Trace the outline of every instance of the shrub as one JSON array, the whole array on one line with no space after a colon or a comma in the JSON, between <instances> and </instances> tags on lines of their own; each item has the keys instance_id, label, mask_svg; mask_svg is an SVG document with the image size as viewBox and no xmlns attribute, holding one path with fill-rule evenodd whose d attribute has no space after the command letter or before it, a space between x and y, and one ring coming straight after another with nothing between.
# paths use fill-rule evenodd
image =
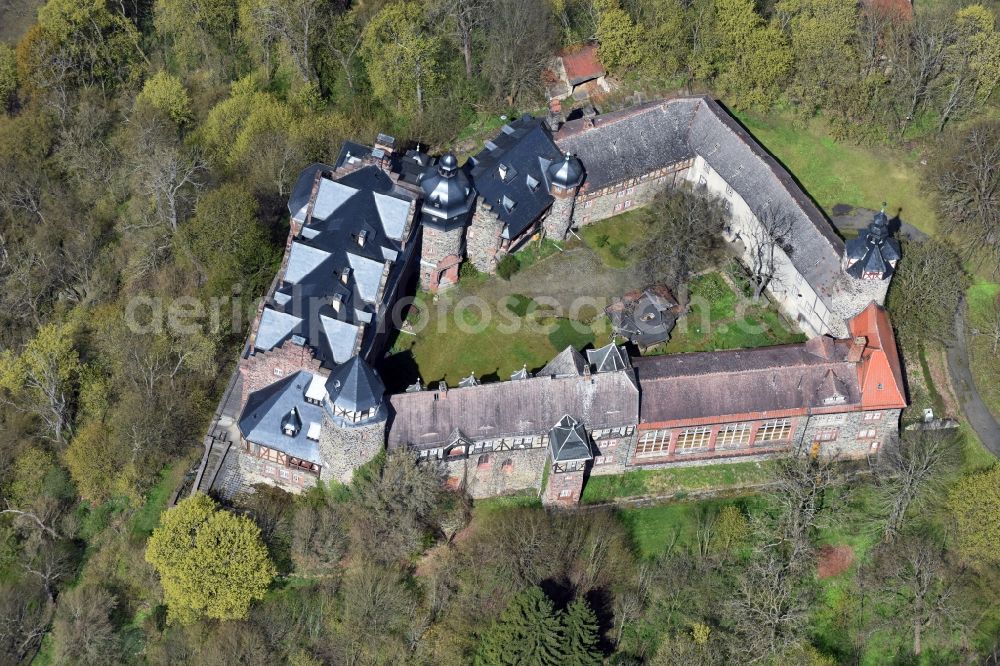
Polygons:
<instances>
[{"instance_id":1,"label":"shrub","mask_svg":"<svg viewBox=\"0 0 1000 666\"><path fill-rule=\"evenodd\" d=\"M497 264L497 275L505 280L509 280L520 268L518 261L514 255L508 254Z\"/></svg>"}]
</instances>

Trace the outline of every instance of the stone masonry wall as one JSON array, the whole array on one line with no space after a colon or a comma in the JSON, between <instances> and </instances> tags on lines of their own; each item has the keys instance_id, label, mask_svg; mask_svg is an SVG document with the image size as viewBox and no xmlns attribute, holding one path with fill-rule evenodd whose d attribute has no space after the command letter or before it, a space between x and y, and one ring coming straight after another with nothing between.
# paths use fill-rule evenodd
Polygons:
<instances>
[{"instance_id":1,"label":"stone masonry wall","mask_svg":"<svg viewBox=\"0 0 1000 666\"><path fill-rule=\"evenodd\" d=\"M371 460L383 449L386 435L386 423L384 419L371 424L357 427L342 427L332 422L329 417L325 416L319 443L322 462L321 479L325 481L333 480L346 484L350 483L355 470Z\"/></svg>"},{"instance_id":2,"label":"stone masonry wall","mask_svg":"<svg viewBox=\"0 0 1000 666\"><path fill-rule=\"evenodd\" d=\"M245 485L266 484L276 486L288 492L298 493L315 485L318 478L316 474L279 464L275 462L262 459L244 450L240 450L237 461Z\"/></svg>"},{"instance_id":3,"label":"stone masonry wall","mask_svg":"<svg viewBox=\"0 0 1000 666\"><path fill-rule=\"evenodd\" d=\"M548 506L574 506L578 504L581 498L584 481L584 473L582 469L577 471L557 473L553 471L548 475L548 483L542 494L542 503Z\"/></svg>"},{"instance_id":4,"label":"stone masonry wall","mask_svg":"<svg viewBox=\"0 0 1000 666\"><path fill-rule=\"evenodd\" d=\"M572 221L572 217L574 205L574 198L572 192L566 195L562 194L554 194L554 200L546 217L543 223L545 232L545 236L553 240L563 240L566 236Z\"/></svg>"},{"instance_id":5,"label":"stone masonry wall","mask_svg":"<svg viewBox=\"0 0 1000 666\"><path fill-rule=\"evenodd\" d=\"M812 415L805 428L802 446L811 449L815 443L819 452L828 455L837 455L843 458L860 458L874 454L893 437L897 436L901 410L897 409L831 414Z\"/></svg>"},{"instance_id":6,"label":"stone masonry wall","mask_svg":"<svg viewBox=\"0 0 1000 666\"><path fill-rule=\"evenodd\" d=\"M259 351L240 361L239 369L242 376L242 388L241 405L245 405L249 394L265 387L282 378L300 370L306 370L312 373L327 376L328 372L320 367L320 362L314 357L314 353L308 346L298 345L287 339L281 346L264 352Z\"/></svg>"},{"instance_id":7,"label":"stone masonry wall","mask_svg":"<svg viewBox=\"0 0 1000 666\"><path fill-rule=\"evenodd\" d=\"M479 455L464 456L443 460L442 464L448 476L450 486L459 488L464 487L470 496L477 499L507 494L528 489L539 489L547 457L547 448L500 451Z\"/></svg>"},{"instance_id":8,"label":"stone masonry wall","mask_svg":"<svg viewBox=\"0 0 1000 666\"><path fill-rule=\"evenodd\" d=\"M602 438L594 441L594 452L595 460L590 472L591 476L618 474L624 473L635 444L637 434L614 438Z\"/></svg>"},{"instance_id":9,"label":"stone masonry wall","mask_svg":"<svg viewBox=\"0 0 1000 666\"><path fill-rule=\"evenodd\" d=\"M581 193L576 199L572 217L574 226L583 226L650 203L658 193L667 188L676 186L685 180L690 161L684 161L664 168L655 170L642 176L608 186L597 191Z\"/></svg>"},{"instance_id":10,"label":"stone masonry wall","mask_svg":"<svg viewBox=\"0 0 1000 666\"><path fill-rule=\"evenodd\" d=\"M442 263L449 259L460 258L463 250L464 226L459 226L446 231L424 226L422 232L420 268L420 280L421 288L428 290L433 290L437 288L441 271L448 267L453 262Z\"/></svg>"},{"instance_id":11,"label":"stone masonry wall","mask_svg":"<svg viewBox=\"0 0 1000 666\"><path fill-rule=\"evenodd\" d=\"M500 244L503 225L495 213L480 199L477 205L467 237L466 254L474 266L481 272L492 274L496 271L497 254Z\"/></svg>"}]
</instances>

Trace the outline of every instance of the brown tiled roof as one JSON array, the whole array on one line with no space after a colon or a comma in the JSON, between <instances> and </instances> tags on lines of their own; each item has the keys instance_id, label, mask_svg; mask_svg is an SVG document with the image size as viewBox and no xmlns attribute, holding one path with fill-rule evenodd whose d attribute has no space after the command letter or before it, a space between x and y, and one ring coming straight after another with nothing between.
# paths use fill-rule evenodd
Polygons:
<instances>
[{"instance_id":1,"label":"brown tiled roof","mask_svg":"<svg viewBox=\"0 0 1000 666\"><path fill-rule=\"evenodd\" d=\"M863 395L862 402L866 409L881 408L901 408L906 406L905 391L900 362L892 328L885 309L873 302L863 311L849 321L849 327L852 335L866 338L866 346L862 356L862 361L858 367L858 381Z\"/></svg>"},{"instance_id":2,"label":"brown tiled roof","mask_svg":"<svg viewBox=\"0 0 1000 666\"><path fill-rule=\"evenodd\" d=\"M629 371L552 378L548 376L438 391L426 391L398 394L391 397L393 416L388 442L390 449L409 444L417 448L433 448L447 443L450 434L457 429L473 440L507 436L525 436L545 433L567 414L579 420L589 428L619 427L637 423L640 396Z\"/></svg>"},{"instance_id":3,"label":"brown tiled roof","mask_svg":"<svg viewBox=\"0 0 1000 666\"><path fill-rule=\"evenodd\" d=\"M563 52L562 57L567 78L572 87L588 81L605 75L605 70L598 56L596 44L588 44L572 52Z\"/></svg>"},{"instance_id":4,"label":"brown tiled roof","mask_svg":"<svg viewBox=\"0 0 1000 666\"><path fill-rule=\"evenodd\" d=\"M713 417L760 412L775 412L840 404L857 405L861 400L856 364L846 361L851 342L820 337L806 343L751 349L641 357L633 359L642 393L639 421L646 423ZM845 400L839 403L827 402L837 393Z\"/></svg>"}]
</instances>

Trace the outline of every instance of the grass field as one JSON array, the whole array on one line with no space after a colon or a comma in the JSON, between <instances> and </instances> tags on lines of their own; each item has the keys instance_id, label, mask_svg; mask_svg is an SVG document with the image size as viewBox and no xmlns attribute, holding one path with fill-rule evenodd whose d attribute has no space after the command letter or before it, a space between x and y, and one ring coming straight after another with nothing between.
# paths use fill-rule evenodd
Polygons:
<instances>
[{"instance_id":1,"label":"grass field","mask_svg":"<svg viewBox=\"0 0 1000 666\"><path fill-rule=\"evenodd\" d=\"M600 503L623 497L674 494L681 495L687 492L716 488L730 488L765 483L773 478L774 463L770 461L757 462L746 462L652 470L638 470L619 475L592 476L587 480L581 500L584 504Z\"/></svg>"},{"instance_id":2,"label":"grass field","mask_svg":"<svg viewBox=\"0 0 1000 666\"><path fill-rule=\"evenodd\" d=\"M776 112L765 116L749 114L739 116L741 121L768 150L785 165L807 192L829 215L834 205L840 203L874 209L884 200L888 203L889 211L929 234L935 234L937 227L932 203L921 180L922 172L919 155L879 146L867 147L834 141L823 120L799 121L786 114Z\"/></svg>"},{"instance_id":3,"label":"grass field","mask_svg":"<svg viewBox=\"0 0 1000 666\"><path fill-rule=\"evenodd\" d=\"M969 342L970 363L976 385L982 398L996 418L1000 418L1000 359L993 351L993 342L985 335L971 335ZM966 295L969 310L969 329L986 331L989 313L1000 294L1000 285L979 280L970 287Z\"/></svg>"},{"instance_id":4,"label":"grass field","mask_svg":"<svg viewBox=\"0 0 1000 666\"><path fill-rule=\"evenodd\" d=\"M596 252L604 264L611 268L624 268L635 262L634 250L636 239L640 238L651 214L648 208L640 208L584 226L579 231L580 236L586 244Z\"/></svg>"}]
</instances>

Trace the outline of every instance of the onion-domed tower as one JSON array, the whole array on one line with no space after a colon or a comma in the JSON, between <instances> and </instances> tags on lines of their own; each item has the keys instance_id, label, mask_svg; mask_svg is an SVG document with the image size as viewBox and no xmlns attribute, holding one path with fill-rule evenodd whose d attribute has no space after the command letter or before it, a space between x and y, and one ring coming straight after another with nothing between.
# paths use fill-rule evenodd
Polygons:
<instances>
[{"instance_id":1,"label":"onion-domed tower","mask_svg":"<svg viewBox=\"0 0 1000 666\"><path fill-rule=\"evenodd\" d=\"M549 181L550 193L555 199L544 222L545 235L549 238L560 240L564 239L571 225L575 198L579 187L583 181L584 173L583 167L579 159L566 152L562 160L554 162L548 167L546 174Z\"/></svg>"},{"instance_id":2,"label":"onion-domed tower","mask_svg":"<svg viewBox=\"0 0 1000 666\"><path fill-rule=\"evenodd\" d=\"M432 292L451 285L458 281L458 270L464 251L464 234L475 201L476 193L467 176L459 167L455 156L449 152L441 158L436 166L430 167L421 182L423 201L421 209L422 237L421 264L421 287Z\"/></svg>"}]
</instances>

